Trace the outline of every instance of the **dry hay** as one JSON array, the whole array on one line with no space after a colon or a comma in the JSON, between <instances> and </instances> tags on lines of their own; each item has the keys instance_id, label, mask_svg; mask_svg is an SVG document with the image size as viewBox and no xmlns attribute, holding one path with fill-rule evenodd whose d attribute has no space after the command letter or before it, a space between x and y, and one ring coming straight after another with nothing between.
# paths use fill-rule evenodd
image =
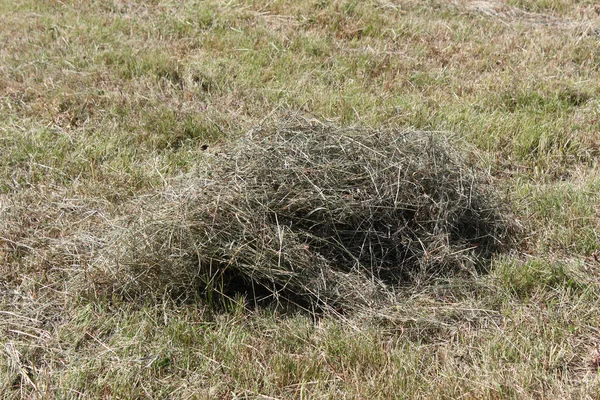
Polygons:
<instances>
[{"instance_id":1,"label":"dry hay","mask_svg":"<svg viewBox=\"0 0 600 400\"><path fill-rule=\"evenodd\" d=\"M323 123L295 121L241 140L222 153L215 154L202 172L186 177L157 195L138 200L135 207L141 211L113 238L116 245L108 246L98 262L111 265L127 277L122 288L127 294L166 293L180 295L200 292L210 299L222 299L241 294L256 302L289 302L313 309L329 308L346 309L377 303L397 285L463 272L472 273L485 268L493 254L511 243L512 227L503 213L486 173L471 169L449 143L450 139L440 133L343 129Z\"/></svg>"}]
</instances>

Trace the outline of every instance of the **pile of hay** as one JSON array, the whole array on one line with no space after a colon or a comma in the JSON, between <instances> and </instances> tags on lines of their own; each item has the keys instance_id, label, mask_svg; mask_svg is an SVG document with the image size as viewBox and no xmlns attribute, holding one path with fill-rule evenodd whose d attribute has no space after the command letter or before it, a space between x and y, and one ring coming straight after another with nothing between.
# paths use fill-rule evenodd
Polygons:
<instances>
[{"instance_id":1,"label":"pile of hay","mask_svg":"<svg viewBox=\"0 0 600 400\"><path fill-rule=\"evenodd\" d=\"M460 271L472 272L485 267L491 256L510 242L511 228L484 173L473 171L442 134L423 132L372 131L339 128L325 124L303 122L259 132L261 137L245 138L221 153L215 154L205 170L138 204L141 210L126 228L113 255L118 265L127 271L127 290L139 293L167 291L175 295L200 292L211 298L226 298L241 293L256 301L283 300L313 309L327 307L345 309L378 301L391 287L417 279L454 274Z\"/></svg>"}]
</instances>

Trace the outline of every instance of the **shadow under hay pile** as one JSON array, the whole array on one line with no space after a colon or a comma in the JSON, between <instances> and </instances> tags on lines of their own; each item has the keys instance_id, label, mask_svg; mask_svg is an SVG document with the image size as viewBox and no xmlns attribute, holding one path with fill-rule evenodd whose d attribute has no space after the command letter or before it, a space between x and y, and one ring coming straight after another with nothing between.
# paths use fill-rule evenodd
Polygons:
<instances>
[{"instance_id":1,"label":"shadow under hay pile","mask_svg":"<svg viewBox=\"0 0 600 400\"><path fill-rule=\"evenodd\" d=\"M512 226L500 210L498 200L484 173L473 171L440 133L375 131L338 128L323 124L299 123L261 131L259 138L241 140L223 153L215 155L203 173L186 179L142 203L142 213L126 229L115 255L118 265L125 268L127 279L124 289L140 294L149 291L179 295L199 291L210 298L226 298L242 293L252 301L286 301L312 309L350 309L379 302L395 285L463 272L472 273L485 268L493 254L511 244Z\"/></svg>"}]
</instances>

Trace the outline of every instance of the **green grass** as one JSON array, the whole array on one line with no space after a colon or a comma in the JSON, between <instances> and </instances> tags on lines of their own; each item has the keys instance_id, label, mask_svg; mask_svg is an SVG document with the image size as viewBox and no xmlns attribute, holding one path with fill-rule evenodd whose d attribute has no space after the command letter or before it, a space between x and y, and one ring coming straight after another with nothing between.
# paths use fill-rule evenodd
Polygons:
<instances>
[{"instance_id":1,"label":"green grass","mask_svg":"<svg viewBox=\"0 0 600 400\"><path fill-rule=\"evenodd\" d=\"M3 398L559 398L598 398L600 266L593 256L599 247L600 182L597 175L600 60L597 37L592 30L600 21L594 2L567 0L506 1L488 4L503 11L495 14L476 11L471 2L421 1L160 1L134 2L0 1L0 309L0 393ZM141 303L120 298L110 285L94 293L82 271L101 281L103 275L70 250L84 243L89 254L105 245L93 240L104 223L136 214L136 198L153 194L171 180L196 168L215 152L250 129L285 117L291 111L342 125L381 126L454 132L480 153L480 166L491 171L527 234L519 249L494 261L490 273L467 280L456 278L402 289L393 308L356 315L314 318L300 313L283 315L267 310L249 311L233 300L226 312L216 312L201 299L180 303L161 292Z\"/></svg>"}]
</instances>

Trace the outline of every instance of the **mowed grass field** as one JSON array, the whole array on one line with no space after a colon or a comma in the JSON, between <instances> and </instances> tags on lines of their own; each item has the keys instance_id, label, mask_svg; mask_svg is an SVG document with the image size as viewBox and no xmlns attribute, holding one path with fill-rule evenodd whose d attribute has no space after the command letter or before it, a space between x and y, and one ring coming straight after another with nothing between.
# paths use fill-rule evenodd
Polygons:
<instances>
[{"instance_id":1,"label":"mowed grass field","mask_svg":"<svg viewBox=\"0 0 600 400\"><path fill-rule=\"evenodd\" d=\"M600 263L594 255L599 248L600 176L597 170L600 151L600 9L592 0L424 1L396 0L116 1L1 1L0 15L0 397L7 399L88 398L119 399L143 398L332 399L344 398L593 399L600 397ZM221 149L255 127L284 120L292 114L349 127L428 130L454 134L471 146L475 165L490 174L525 234L517 249L493 259L489 274L415 282L400 290L394 307L340 316L277 311L269 308L248 309L239 301L220 311L203 299L177 299L165 291L132 300L111 291L111 276L85 261L102 246L98 239L117 219L135 212L136 199L151 196L207 160L212 149ZM101 292L91 282L104 282Z\"/></svg>"}]
</instances>

